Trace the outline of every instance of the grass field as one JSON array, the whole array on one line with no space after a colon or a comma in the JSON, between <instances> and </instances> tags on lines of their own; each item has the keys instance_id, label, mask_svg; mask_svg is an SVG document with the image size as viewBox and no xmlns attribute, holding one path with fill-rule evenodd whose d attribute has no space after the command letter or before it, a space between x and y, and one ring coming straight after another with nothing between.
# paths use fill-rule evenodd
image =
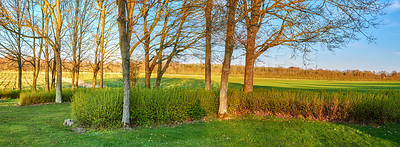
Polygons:
<instances>
[{"instance_id":1,"label":"grass field","mask_svg":"<svg viewBox=\"0 0 400 147\"><path fill-rule=\"evenodd\" d=\"M70 104L52 104L22 107L16 107L12 106L18 100L9 100L0 100L0 146L400 146L400 124L395 124L376 127L314 121L302 119L287 119L272 117L248 117L222 121L213 120L205 122L199 122L191 124L185 124L174 126L154 128L136 128L132 130L127 130L91 131L83 133L74 133L71 128L62 126L63 120L71 117L71 109Z\"/></svg>"},{"instance_id":2,"label":"grass field","mask_svg":"<svg viewBox=\"0 0 400 147\"><path fill-rule=\"evenodd\" d=\"M323 89L328 91L347 90L366 92L373 90L392 89L400 89L400 81L394 82L348 81L333 81L311 80L289 79L254 78L254 88L292 89L313 90L318 90ZM167 74L164 77L161 83L161 87L170 87L174 86L183 87L198 87L196 88L204 87L204 75L189 75ZM0 72L0 89L12 90L17 88L16 80L17 80L17 72ZM104 77L104 85L107 87L122 87L122 75L119 73L106 73ZM243 88L243 77L231 76L229 80L230 84L229 85L230 88ZM31 82L32 73L26 71L23 75L23 88L27 90L31 89ZM82 72L80 75L80 79L87 83L92 83L92 73L88 72ZM219 87L220 76L216 75L212 75L212 87ZM38 82L38 87L44 87L44 73L41 73ZM144 86L144 82L143 75L140 75L139 86ZM72 73L66 72L65 71L62 76L70 78ZM63 81L63 87L70 87L70 83ZM152 87L154 84L156 79L152 78L151 81Z\"/></svg>"}]
</instances>

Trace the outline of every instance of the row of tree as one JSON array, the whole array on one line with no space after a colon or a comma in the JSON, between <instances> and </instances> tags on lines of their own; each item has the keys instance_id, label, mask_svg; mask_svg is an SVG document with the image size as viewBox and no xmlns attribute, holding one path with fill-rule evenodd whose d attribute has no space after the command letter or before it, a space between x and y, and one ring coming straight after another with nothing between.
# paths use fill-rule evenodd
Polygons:
<instances>
[{"instance_id":1,"label":"row of tree","mask_svg":"<svg viewBox=\"0 0 400 147\"><path fill-rule=\"evenodd\" d=\"M22 44L28 45L31 51L27 54L33 61L37 68L42 60L45 65L46 89L49 90L49 67L52 62L56 76L56 102L61 102L62 62L61 53L67 53L74 66L72 70L74 80L78 77L81 63L86 58L93 60L93 81L95 86L97 73L100 72L100 87L103 87L104 64L118 47L121 55L123 71L124 91L124 101L123 122L125 126L129 126L129 92L130 58L137 48L142 48L144 53L145 75L145 87L150 88L150 76L157 66L157 79L154 87L159 87L163 75L168 68L173 59L186 54L205 56L205 76L206 89L211 89L211 50L217 50L220 46L224 51L220 88L220 98L219 117L225 117L227 110L227 94L230 66L234 50L242 50L246 57L244 78L244 92L253 92L254 63L264 52L272 48L284 46L290 48L295 52L305 54L322 47L332 50L340 47L349 41L357 39L356 35L361 34L370 40L374 40L364 30L378 25L376 19L388 4L373 0L231 0L223 1L201 0L182 0L178 1L164 0L118 0L114 1L102 0L67 1L57 0L6 0L0 2L0 24L3 29L1 35L9 33L12 37L8 43L1 42L3 55L14 55L19 67L23 55ZM38 75L40 68L34 69L34 77ZM66 42L65 35L70 38ZM50 59L52 52L54 60ZM90 52L88 56L83 55Z\"/></svg>"}]
</instances>

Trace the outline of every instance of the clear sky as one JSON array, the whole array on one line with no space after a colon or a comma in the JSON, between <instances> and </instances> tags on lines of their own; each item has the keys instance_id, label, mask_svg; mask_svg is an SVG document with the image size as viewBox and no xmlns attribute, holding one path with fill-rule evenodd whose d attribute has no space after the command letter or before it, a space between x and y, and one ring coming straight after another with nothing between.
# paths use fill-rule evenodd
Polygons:
<instances>
[{"instance_id":1,"label":"clear sky","mask_svg":"<svg viewBox=\"0 0 400 147\"><path fill-rule=\"evenodd\" d=\"M381 26L377 29L372 29L368 30L377 40L373 43L368 43L368 41L360 36L361 40L351 42L341 49L336 50L332 52L324 50L319 50L308 55L308 60L303 63L302 57L298 56L294 58L291 57L292 54L290 50L284 49L273 49L266 53L270 56L264 57L263 62L256 63L256 66L282 67L288 67L292 66L305 68L320 69L343 70L357 70L384 71L391 72L395 70L400 73L400 0L381 0L383 1L393 3L390 7L385 10L387 14L381 17L381 19L385 25ZM244 64L240 60L238 64Z\"/></svg>"}]
</instances>

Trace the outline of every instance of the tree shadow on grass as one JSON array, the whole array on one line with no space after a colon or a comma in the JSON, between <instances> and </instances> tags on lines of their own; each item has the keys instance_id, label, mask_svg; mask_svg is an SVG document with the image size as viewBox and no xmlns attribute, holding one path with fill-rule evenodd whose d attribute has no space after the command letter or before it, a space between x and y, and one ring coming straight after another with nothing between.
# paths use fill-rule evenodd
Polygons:
<instances>
[{"instance_id":1,"label":"tree shadow on grass","mask_svg":"<svg viewBox=\"0 0 400 147\"><path fill-rule=\"evenodd\" d=\"M379 126L372 126L360 125L344 123L339 123L337 124L341 125L355 129L363 133L372 136L370 137L374 137L389 141L397 143L399 146L400 144L400 123L393 123L385 125Z\"/></svg>"}]
</instances>

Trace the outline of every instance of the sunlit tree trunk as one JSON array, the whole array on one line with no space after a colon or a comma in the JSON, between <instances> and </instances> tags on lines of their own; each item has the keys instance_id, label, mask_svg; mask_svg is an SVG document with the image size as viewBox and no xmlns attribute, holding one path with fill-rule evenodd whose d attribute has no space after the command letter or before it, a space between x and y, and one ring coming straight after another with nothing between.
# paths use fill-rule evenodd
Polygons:
<instances>
[{"instance_id":1,"label":"sunlit tree trunk","mask_svg":"<svg viewBox=\"0 0 400 147\"><path fill-rule=\"evenodd\" d=\"M61 50L61 35L62 19L61 6L60 8L61 2L61 0L57 0L56 3L56 14L57 16L54 21L55 23L55 38L56 36L55 43L55 51L56 68L57 72L56 89L56 100L54 100L58 103L61 103L62 101L62 69Z\"/></svg>"},{"instance_id":2,"label":"sunlit tree trunk","mask_svg":"<svg viewBox=\"0 0 400 147\"><path fill-rule=\"evenodd\" d=\"M129 79L130 73L129 74L130 51L128 33L128 24L126 16L127 14L126 10L127 8L127 2L123 0L117 0L118 8L118 19L117 19L119 31L119 42L121 53L123 72L124 93L123 104L122 121L124 128L126 128L130 126L130 108L129 110L130 102L130 83Z\"/></svg>"},{"instance_id":3,"label":"sunlit tree trunk","mask_svg":"<svg viewBox=\"0 0 400 147\"><path fill-rule=\"evenodd\" d=\"M219 108L218 116L219 118L223 118L227 115L228 100L227 96L228 84L229 73L230 69L231 59L234 47L234 43L235 23L236 25L235 19L236 5L237 7L238 0L228 0L227 29L226 37L224 61L223 61L221 78L220 89L220 98L219 103L220 101Z\"/></svg>"},{"instance_id":4,"label":"sunlit tree trunk","mask_svg":"<svg viewBox=\"0 0 400 147\"><path fill-rule=\"evenodd\" d=\"M259 26L260 10L261 4L261 0L252 0L251 15L250 19L246 19L247 29L247 39L246 52L246 56L244 80L244 92L252 92L253 90L253 81L254 69L255 57L255 53L256 45L255 47L256 41L255 43L257 32L258 34Z\"/></svg>"},{"instance_id":5,"label":"sunlit tree trunk","mask_svg":"<svg viewBox=\"0 0 400 147\"><path fill-rule=\"evenodd\" d=\"M206 43L205 68L205 88L206 90L210 90L211 88L211 36L212 26L211 13L213 2L212 0L207 0L206 9L205 8L206 26L206 33L205 31L206 39Z\"/></svg>"}]
</instances>

